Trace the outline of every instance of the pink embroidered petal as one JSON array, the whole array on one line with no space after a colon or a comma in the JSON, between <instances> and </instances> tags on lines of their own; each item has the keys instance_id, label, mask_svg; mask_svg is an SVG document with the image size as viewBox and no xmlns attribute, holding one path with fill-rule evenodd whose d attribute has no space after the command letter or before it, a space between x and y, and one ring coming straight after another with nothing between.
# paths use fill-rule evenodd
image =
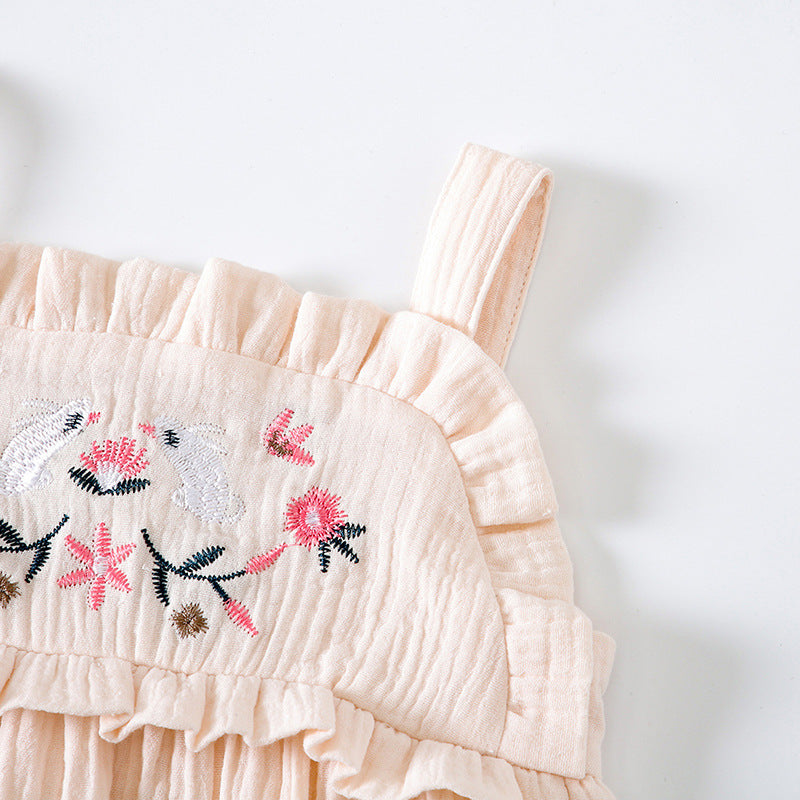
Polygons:
<instances>
[{"instance_id":1,"label":"pink embroidered petal","mask_svg":"<svg viewBox=\"0 0 800 800\"><path fill-rule=\"evenodd\" d=\"M135 543L125 543L114 548L109 557L108 562L110 568L116 567L126 559L127 559L132 552L136 547Z\"/></svg>"},{"instance_id":2,"label":"pink embroidered petal","mask_svg":"<svg viewBox=\"0 0 800 800\"><path fill-rule=\"evenodd\" d=\"M252 636L256 636L258 632L254 625L247 608L242 604L232 598L228 598L223 604L228 615L231 620L240 627L247 631Z\"/></svg>"},{"instance_id":3,"label":"pink embroidered petal","mask_svg":"<svg viewBox=\"0 0 800 800\"><path fill-rule=\"evenodd\" d=\"M275 418L268 427L267 434L270 434L277 431L285 431L294 414L294 410L287 408L278 415Z\"/></svg>"},{"instance_id":4,"label":"pink embroidered petal","mask_svg":"<svg viewBox=\"0 0 800 800\"><path fill-rule=\"evenodd\" d=\"M290 442L298 445L303 443L313 431L313 425L305 424L298 427L288 432L287 437Z\"/></svg>"},{"instance_id":5,"label":"pink embroidered petal","mask_svg":"<svg viewBox=\"0 0 800 800\"><path fill-rule=\"evenodd\" d=\"M90 548L83 543L75 539L68 533L64 539L65 545L73 556L78 560L86 564L92 565L94 561L94 556Z\"/></svg>"},{"instance_id":6,"label":"pink embroidered petal","mask_svg":"<svg viewBox=\"0 0 800 800\"><path fill-rule=\"evenodd\" d=\"M65 588L80 585L90 580L94 577L94 573L93 569L90 568L86 569L78 569L64 575L57 580L57 585L62 588Z\"/></svg>"},{"instance_id":7,"label":"pink embroidered petal","mask_svg":"<svg viewBox=\"0 0 800 800\"><path fill-rule=\"evenodd\" d=\"M294 464L302 466L310 466L314 464L314 460L310 453L304 449L291 444L287 440L282 447L282 457ZM278 452L274 454L280 455Z\"/></svg>"},{"instance_id":8,"label":"pink embroidered petal","mask_svg":"<svg viewBox=\"0 0 800 800\"><path fill-rule=\"evenodd\" d=\"M127 578L120 570L115 567L108 568L106 575L105 580L115 588L126 593L130 593L132 590Z\"/></svg>"},{"instance_id":9,"label":"pink embroidered petal","mask_svg":"<svg viewBox=\"0 0 800 800\"><path fill-rule=\"evenodd\" d=\"M295 411L287 408L277 416L270 424L262 437L262 442L269 452L299 465L313 465L314 461L313 456L306 450L299 446L306 440L313 430L313 425L303 424L287 432L288 425Z\"/></svg>"},{"instance_id":10,"label":"pink embroidered petal","mask_svg":"<svg viewBox=\"0 0 800 800\"><path fill-rule=\"evenodd\" d=\"M145 448L141 448L139 452L135 454L135 442L127 436L119 440L105 440L102 447L96 442L92 442L89 453L82 453L80 457L85 466L93 472L98 473L102 471L115 473L128 477L132 477L143 469L148 463L144 458Z\"/></svg>"},{"instance_id":11,"label":"pink embroidered petal","mask_svg":"<svg viewBox=\"0 0 800 800\"><path fill-rule=\"evenodd\" d=\"M104 522L100 522L96 527L94 536L95 556L107 561L110 554L111 539L109 530Z\"/></svg>"},{"instance_id":12,"label":"pink embroidered petal","mask_svg":"<svg viewBox=\"0 0 800 800\"><path fill-rule=\"evenodd\" d=\"M92 584L89 591L88 600L90 607L94 610L98 610L101 606L105 598L106 575L97 575Z\"/></svg>"},{"instance_id":13,"label":"pink embroidered petal","mask_svg":"<svg viewBox=\"0 0 800 800\"><path fill-rule=\"evenodd\" d=\"M289 544L284 543L267 553L254 556L248 561L245 569L246 573L255 574L259 573L272 566L280 555Z\"/></svg>"},{"instance_id":14,"label":"pink embroidered petal","mask_svg":"<svg viewBox=\"0 0 800 800\"><path fill-rule=\"evenodd\" d=\"M127 578L116 566L128 557L135 547L135 543L127 543L111 548L111 535L105 523L101 522L94 529L94 550L68 535L65 538L65 542L73 557L88 565L87 568L75 570L59 578L57 582L59 587L64 588L75 586L91 581L87 599L90 607L94 610L98 610L105 600L107 583L118 590L129 593L131 588Z\"/></svg>"}]
</instances>

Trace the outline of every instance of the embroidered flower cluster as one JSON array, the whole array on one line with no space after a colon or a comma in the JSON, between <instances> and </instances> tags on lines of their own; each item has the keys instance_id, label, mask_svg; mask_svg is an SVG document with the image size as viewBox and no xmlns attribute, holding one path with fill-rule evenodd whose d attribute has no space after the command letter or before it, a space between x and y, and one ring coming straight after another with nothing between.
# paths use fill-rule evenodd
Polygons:
<instances>
[{"instance_id":1,"label":"embroidered flower cluster","mask_svg":"<svg viewBox=\"0 0 800 800\"><path fill-rule=\"evenodd\" d=\"M289 546L316 550L320 571L326 573L335 554L352 563L359 563L353 540L365 533L365 526L349 522L341 506L341 497L316 486L289 501L284 514L284 531L293 539L249 558L242 568L223 573L209 571L226 549L219 544L194 552L178 564L161 554L146 527L139 532L153 561L151 577L156 599L167 608L171 605L170 582L176 579L205 583L218 598L231 621L252 636L259 634L249 610L227 592L234 581L269 570ZM185 425L171 417L161 416L138 426L173 467L181 481L170 497L174 504L206 522L233 523L246 512L242 498L230 490L224 458L228 451L217 440L226 434L223 428L211 424ZM48 464L64 446L101 418L87 397L62 403L38 399L24 401L39 411L15 424L16 432L0 456L0 494L15 495L49 485L54 479ZM94 495L123 495L145 491L152 481L143 474L150 465L146 446L139 446L133 438L95 440L66 473L78 487ZM87 601L91 609L100 610L106 598L107 586L125 594L133 591L122 566L137 547L131 540L114 546L107 523L99 520L93 529L91 545L67 533L62 542L79 567L57 579L57 586L67 589L88 584ZM288 408L279 413L259 436L268 453L298 466L314 465L313 455L302 446L314 430L310 423L289 428L295 411ZM30 542L7 521L0 519L0 553L33 553L23 582L30 583L51 556L52 542L70 518L66 514L49 532ZM195 637L208 630L208 620L199 603L190 602L173 611L170 620L181 638ZM0 608L5 608L21 593L19 583L0 570Z\"/></svg>"}]
</instances>

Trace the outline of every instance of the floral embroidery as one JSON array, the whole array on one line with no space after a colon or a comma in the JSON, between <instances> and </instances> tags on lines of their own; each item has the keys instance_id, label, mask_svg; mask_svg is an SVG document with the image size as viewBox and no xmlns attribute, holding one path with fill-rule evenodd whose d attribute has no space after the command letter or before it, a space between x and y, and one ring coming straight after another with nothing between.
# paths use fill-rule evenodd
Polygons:
<instances>
[{"instance_id":1,"label":"floral embroidery","mask_svg":"<svg viewBox=\"0 0 800 800\"><path fill-rule=\"evenodd\" d=\"M155 563L152 574L153 585L157 597L163 605L169 606L170 602L168 580L170 574L186 579L203 581L208 583L221 600L226 613L233 622L253 636L259 634L246 607L231 597L221 584L261 571L275 562L286 545L280 547L259 562L259 568L252 568L252 558L246 568L223 574L208 574L200 572L219 558L226 548L218 545L206 548L195 553L178 566L166 559L156 548L146 528L140 531Z\"/></svg>"},{"instance_id":2,"label":"floral embroidery","mask_svg":"<svg viewBox=\"0 0 800 800\"><path fill-rule=\"evenodd\" d=\"M17 582L13 581L6 573L0 571L0 607L5 608L8 606L12 599L20 594L19 586Z\"/></svg>"},{"instance_id":3,"label":"floral embroidery","mask_svg":"<svg viewBox=\"0 0 800 800\"><path fill-rule=\"evenodd\" d=\"M207 621L200 607L197 603L183 604L179 610L174 611L170 618L176 627L178 634L181 638L194 637L199 633L203 633L207 631L208 627Z\"/></svg>"},{"instance_id":4,"label":"floral embroidery","mask_svg":"<svg viewBox=\"0 0 800 800\"><path fill-rule=\"evenodd\" d=\"M328 491L314 487L301 497L292 499L286 510L286 529L293 532L298 543L310 548L319 544L321 540L327 539L346 518L346 514L340 510L339 505L341 498L333 495Z\"/></svg>"},{"instance_id":5,"label":"floral embroidery","mask_svg":"<svg viewBox=\"0 0 800 800\"><path fill-rule=\"evenodd\" d=\"M90 424L99 421L99 412L90 412L91 400L86 397L62 403L38 399L23 401L28 405L40 409L39 413L15 423L15 427L21 428L8 443L0 459L0 493L17 494L49 484L53 478L47 467L48 461L71 440L77 436Z\"/></svg>"},{"instance_id":6,"label":"floral embroidery","mask_svg":"<svg viewBox=\"0 0 800 800\"><path fill-rule=\"evenodd\" d=\"M365 526L345 522L347 515L338 507L341 498L317 487L313 487L301 497L292 499L287 508L285 516L285 528L294 533L296 543L311 549L317 546L321 572L327 572L332 548L354 563L358 562L358 557L347 541L361 535L366 530Z\"/></svg>"},{"instance_id":7,"label":"floral embroidery","mask_svg":"<svg viewBox=\"0 0 800 800\"><path fill-rule=\"evenodd\" d=\"M34 550L34 556L24 580L28 584L42 570L51 553L51 541L56 536L70 517L64 515L61 520L49 533L33 542L27 543L23 540L18 530L4 520L0 520L0 539L6 543L0 546L0 552L20 553Z\"/></svg>"},{"instance_id":8,"label":"floral embroidery","mask_svg":"<svg viewBox=\"0 0 800 800\"><path fill-rule=\"evenodd\" d=\"M150 464L145 458L147 450L143 447L135 453L136 441L127 437L123 437L119 440L106 439L102 446L93 440L89 453L80 453L82 468L74 467L69 470L69 474L80 487L92 493L102 495L113 494L117 495L140 491L150 484L149 479L136 477Z\"/></svg>"},{"instance_id":9,"label":"floral embroidery","mask_svg":"<svg viewBox=\"0 0 800 800\"><path fill-rule=\"evenodd\" d=\"M228 523L236 521L244 512L244 504L241 498L230 490L224 463L221 456L228 452L221 446L203 434L211 433L217 435L223 434L224 430L218 426L209 424L203 425L185 426L176 420L161 416L150 423L140 423L140 429L155 440L179 474L183 484L172 494L173 503L189 511L202 520L208 522Z\"/></svg>"},{"instance_id":10,"label":"floral embroidery","mask_svg":"<svg viewBox=\"0 0 800 800\"><path fill-rule=\"evenodd\" d=\"M328 571L334 551L353 563L360 562L352 541L366 531L365 526L349 522L338 495L316 486L288 502L284 516L284 529L295 541L284 541L268 551L250 557L242 568L218 575L207 571L226 550L219 544L200 549L178 565L169 561L157 550L145 527L141 531L145 544L153 559L151 578L156 597L163 606L169 606L171 577L205 582L219 598L230 621L253 637L259 633L247 607L228 593L230 582L271 569L288 547L316 548L321 572ZM161 416L139 426L177 470L182 484L172 493L172 501L206 522L235 522L245 511L243 500L230 489L223 456L228 452L212 437L224 434L224 428L211 424L184 425L173 418ZM0 493L12 494L43 486L53 480L47 466L52 456L101 416L90 409L91 401L85 398L61 403L43 400L27 401L41 411L15 425L19 429L0 456ZM139 447L134 438L125 436L118 439L94 440L67 474L81 489L96 495L119 495L142 491L152 482L141 475L150 464L146 446ZM87 601L91 609L99 611L106 599L107 585L126 594L133 590L121 566L137 547L133 541L112 546L111 534L105 521L94 526L92 546L66 534L65 547L81 566L59 577L56 584L63 589L88 584ZM314 429L310 423L288 428L295 412L288 408L276 416L261 437L267 451L300 466L314 465L313 455L301 447ZM52 531L28 543L16 528L0 518L0 553L34 553L24 580L29 583L43 568L51 555L52 541L69 519L66 513ZM181 639L194 637L209 630L208 619L198 602L183 603L169 618ZM0 572L0 608L6 608L20 593L20 585L4 572Z\"/></svg>"},{"instance_id":11,"label":"floral embroidery","mask_svg":"<svg viewBox=\"0 0 800 800\"><path fill-rule=\"evenodd\" d=\"M125 543L112 548L110 532L104 521L95 526L93 549L67 534L64 541L72 556L86 565L59 578L57 582L61 588L73 587L89 582L90 586L87 599L91 609L98 610L104 602L107 584L120 591L130 593L131 587L125 574L117 567L129 557L136 545L132 542Z\"/></svg>"},{"instance_id":12,"label":"floral embroidery","mask_svg":"<svg viewBox=\"0 0 800 800\"><path fill-rule=\"evenodd\" d=\"M294 414L292 409L287 408L276 416L262 435L262 442L269 452L298 465L309 466L314 464L313 456L300 446L306 440L313 430L313 425L306 424L287 430L289 424Z\"/></svg>"}]
</instances>

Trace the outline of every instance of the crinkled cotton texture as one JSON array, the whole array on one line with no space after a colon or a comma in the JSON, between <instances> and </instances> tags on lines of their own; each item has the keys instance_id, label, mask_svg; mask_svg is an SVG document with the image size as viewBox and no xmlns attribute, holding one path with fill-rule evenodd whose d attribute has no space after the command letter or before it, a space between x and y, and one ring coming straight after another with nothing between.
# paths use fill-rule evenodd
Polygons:
<instances>
[{"instance_id":1,"label":"crinkled cotton texture","mask_svg":"<svg viewBox=\"0 0 800 800\"><path fill-rule=\"evenodd\" d=\"M548 169L472 143L463 146L434 209L409 310L390 315L369 302L298 293L274 275L215 258L198 274L138 259L122 263L61 248L8 243L0 252L0 779L3 797L285 800L612 800L600 777L603 701L615 645L574 603L571 565L558 528L556 498L531 418L502 373L544 230L551 187Z\"/></svg>"}]
</instances>

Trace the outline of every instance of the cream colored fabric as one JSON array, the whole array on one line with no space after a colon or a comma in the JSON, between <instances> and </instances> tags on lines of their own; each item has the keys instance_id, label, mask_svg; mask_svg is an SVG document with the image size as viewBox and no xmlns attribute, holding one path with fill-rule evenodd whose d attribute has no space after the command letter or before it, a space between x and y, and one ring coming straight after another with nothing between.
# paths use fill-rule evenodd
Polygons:
<instances>
[{"instance_id":1,"label":"cream colored fabric","mask_svg":"<svg viewBox=\"0 0 800 800\"><path fill-rule=\"evenodd\" d=\"M296 293L276 277L224 260L210 260L199 275L137 259L124 264L64 249L8 244L0 253L0 468L0 790L10 797L287 798L531 800L609 800L600 776L603 700L614 646L573 603L571 566L556 523L557 502L531 419L501 371L544 222L550 180L539 168L471 144L463 149L456 174L486 186L466 237L475 244L490 227L507 233L488 240L480 265L441 254L446 297L456 298L458 282L472 292L477 328L420 312L434 273L428 244L415 291L415 310L389 315L370 303ZM429 237L445 233L447 213L464 230L450 179ZM504 181L485 178L501 163Z\"/></svg>"},{"instance_id":2,"label":"cream colored fabric","mask_svg":"<svg viewBox=\"0 0 800 800\"><path fill-rule=\"evenodd\" d=\"M502 367L506 362L543 236L552 189L552 173L548 168L472 143L466 143L462 148L440 194L430 220L411 300L411 308L446 322L470 336Z\"/></svg>"}]
</instances>

